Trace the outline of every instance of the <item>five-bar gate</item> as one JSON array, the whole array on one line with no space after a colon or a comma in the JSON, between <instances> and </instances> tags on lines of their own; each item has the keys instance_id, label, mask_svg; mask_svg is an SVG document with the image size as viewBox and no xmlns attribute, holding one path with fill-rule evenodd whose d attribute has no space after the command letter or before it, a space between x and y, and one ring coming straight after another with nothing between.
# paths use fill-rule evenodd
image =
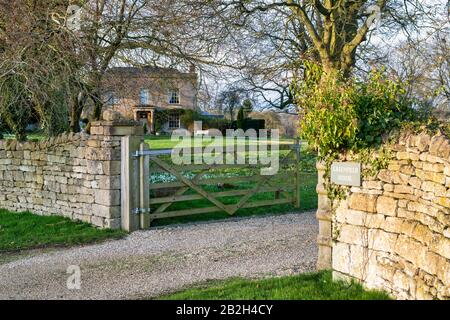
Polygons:
<instances>
[{"instance_id":1,"label":"five-bar gate","mask_svg":"<svg viewBox=\"0 0 450 320\"><path fill-rule=\"evenodd\" d=\"M137 138L131 136L122 138L122 228L129 231L149 228L152 220L218 212L225 212L231 216L241 209L292 203L296 208L300 208L300 183L299 168L300 146L298 140L295 144L278 146L279 157L279 171L273 175L261 175L260 170L264 167L259 164L200 164L178 165L173 163L171 159L171 150L149 150L148 145ZM235 152L232 156L236 158ZM252 151L248 150L247 155Z\"/></svg>"}]
</instances>

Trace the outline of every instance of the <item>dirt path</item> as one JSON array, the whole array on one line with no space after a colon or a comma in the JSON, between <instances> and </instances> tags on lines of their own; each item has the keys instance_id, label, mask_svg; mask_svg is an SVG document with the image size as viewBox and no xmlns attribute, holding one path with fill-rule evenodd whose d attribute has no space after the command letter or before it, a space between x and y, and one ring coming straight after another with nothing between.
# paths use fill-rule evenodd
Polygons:
<instances>
[{"instance_id":1,"label":"dirt path","mask_svg":"<svg viewBox=\"0 0 450 320\"><path fill-rule=\"evenodd\" d=\"M232 277L257 277L293 274L314 270L317 252L316 239L318 228L313 212L294 214L200 224L169 227L134 233L125 239L94 245L40 253L33 252L33 256L17 258L18 260L0 263L0 299L119 299L153 297L197 283L212 279L222 279ZM81 290L67 290L67 267L74 264L81 268Z\"/></svg>"}]
</instances>

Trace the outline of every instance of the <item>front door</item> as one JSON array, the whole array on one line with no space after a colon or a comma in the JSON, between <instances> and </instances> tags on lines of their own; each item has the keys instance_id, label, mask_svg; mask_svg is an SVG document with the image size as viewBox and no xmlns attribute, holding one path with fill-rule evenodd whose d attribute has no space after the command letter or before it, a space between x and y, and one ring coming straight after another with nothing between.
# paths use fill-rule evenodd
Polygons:
<instances>
[{"instance_id":1,"label":"front door","mask_svg":"<svg viewBox=\"0 0 450 320\"><path fill-rule=\"evenodd\" d=\"M136 120L140 122L144 125L145 123L146 129L146 133L153 133L153 112L151 111L136 111Z\"/></svg>"}]
</instances>

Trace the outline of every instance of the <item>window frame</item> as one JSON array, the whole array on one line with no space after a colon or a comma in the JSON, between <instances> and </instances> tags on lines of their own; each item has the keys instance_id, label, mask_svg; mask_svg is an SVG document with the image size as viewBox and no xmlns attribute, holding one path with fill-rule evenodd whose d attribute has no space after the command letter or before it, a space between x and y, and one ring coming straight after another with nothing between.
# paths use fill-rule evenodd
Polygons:
<instances>
[{"instance_id":1,"label":"window frame","mask_svg":"<svg viewBox=\"0 0 450 320\"><path fill-rule=\"evenodd\" d=\"M149 105L150 101L150 93L149 89L143 88L140 89L139 97L139 101L140 105ZM144 103L143 100L144 96L146 99L146 101Z\"/></svg>"},{"instance_id":2,"label":"window frame","mask_svg":"<svg viewBox=\"0 0 450 320\"><path fill-rule=\"evenodd\" d=\"M180 90L178 89L173 89L169 91L168 98L168 103L171 105L179 105L180 103ZM175 95L176 99L173 99Z\"/></svg>"},{"instance_id":3,"label":"window frame","mask_svg":"<svg viewBox=\"0 0 450 320\"><path fill-rule=\"evenodd\" d=\"M169 129L177 129L181 128L181 117L180 113L176 112L178 113L170 113L169 116L168 121L168 125ZM171 123L175 123L176 121L176 126L172 126ZM172 116L173 117L177 118L175 119L177 120L173 120Z\"/></svg>"},{"instance_id":4,"label":"window frame","mask_svg":"<svg viewBox=\"0 0 450 320\"><path fill-rule=\"evenodd\" d=\"M111 90L111 91L106 92L106 105L110 107L117 105L119 103L119 99L118 99L115 91Z\"/></svg>"}]
</instances>

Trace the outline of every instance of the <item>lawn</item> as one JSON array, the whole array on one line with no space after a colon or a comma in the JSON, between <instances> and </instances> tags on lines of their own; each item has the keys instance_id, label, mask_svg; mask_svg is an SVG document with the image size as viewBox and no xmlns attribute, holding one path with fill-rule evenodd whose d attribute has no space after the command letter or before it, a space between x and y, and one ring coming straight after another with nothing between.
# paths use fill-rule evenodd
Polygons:
<instances>
[{"instance_id":1,"label":"lawn","mask_svg":"<svg viewBox=\"0 0 450 320\"><path fill-rule=\"evenodd\" d=\"M39 216L27 212L23 213L13 213L0 208L0 252L58 246L67 246L84 244L96 242L108 239L117 239L126 235L125 232L117 230L102 230L94 227L86 223L72 221L67 218L55 216Z\"/></svg>"},{"instance_id":2,"label":"lawn","mask_svg":"<svg viewBox=\"0 0 450 320\"><path fill-rule=\"evenodd\" d=\"M157 298L163 300L386 300L390 299L389 295L383 292L371 290L366 290L359 284L355 282L332 281L331 271L323 271L321 272L258 280L234 279L222 281L214 281L201 285L176 293Z\"/></svg>"},{"instance_id":3,"label":"lawn","mask_svg":"<svg viewBox=\"0 0 450 320\"><path fill-rule=\"evenodd\" d=\"M30 140L44 140L48 137L43 133L35 132L37 133L28 133L27 135L27 139ZM7 140L14 139L15 139L15 136L12 134L4 134L4 139L9 139Z\"/></svg>"},{"instance_id":4,"label":"lawn","mask_svg":"<svg viewBox=\"0 0 450 320\"><path fill-rule=\"evenodd\" d=\"M149 145L152 150L171 149L175 147L179 142L179 140L172 141L171 136L167 135L160 136L150 135L146 135L144 139L147 144ZM30 133L26 136L28 140L43 140L47 138L45 134L37 132L35 133ZM201 145L204 147L212 143L212 139L211 141L204 139L192 137L191 142L192 146L194 146L194 142L201 141ZM278 145L288 145L294 143L294 139L280 138ZM15 139L14 135L10 134L4 134L4 139ZM265 141L269 144L273 143L269 140L259 140L256 142L250 142L250 144L256 144ZM249 144L248 139L245 145Z\"/></svg>"},{"instance_id":5,"label":"lawn","mask_svg":"<svg viewBox=\"0 0 450 320\"><path fill-rule=\"evenodd\" d=\"M179 140L172 141L170 136L167 135L161 136L146 135L145 138L145 142L149 145L151 150L164 149L171 149L175 147L179 142ZM212 140L203 139L199 138L191 137L191 144L193 147L195 142L199 143L204 147L212 143ZM280 145L288 145L294 143L294 139L280 139L279 142ZM248 145L249 143L254 144L260 143L266 141L270 144L270 140L259 140L254 142L248 142L248 139L246 143Z\"/></svg>"}]
</instances>

